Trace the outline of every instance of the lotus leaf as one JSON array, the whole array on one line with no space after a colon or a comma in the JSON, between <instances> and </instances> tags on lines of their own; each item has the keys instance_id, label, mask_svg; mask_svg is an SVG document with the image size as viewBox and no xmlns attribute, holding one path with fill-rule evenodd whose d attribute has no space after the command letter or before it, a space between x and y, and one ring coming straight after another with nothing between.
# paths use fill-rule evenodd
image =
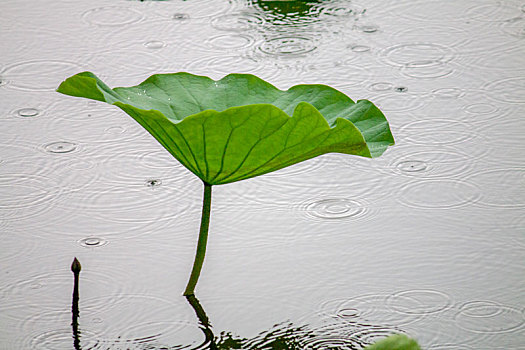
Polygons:
<instances>
[{"instance_id":1,"label":"lotus leaf","mask_svg":"<svg viewBox=\"0 0 525 350\"><path fill-rule=\"evenodd\" d=\"M365 348L364 350L421 350L421 349L416 341L402 334L397 334L388 337L377 342Z\"/></svg>"},{"instance_id":2,"label":"lotus leaf","mask_svg":"<svg viewBox=\"0 0 525 350\"><path fill-rule=\"evenodd\" d=\"M111 89L93 74L89 72L83 72L69 78L62 83L57 91L69 95L83 97L106 102L118 106L138 122L150 133L182 164L206 183L213 185L230 183L268 173L329 152L335 152L370 157L380 156L394 142L386 119L376 106L364 99L355 103L343 93L324 85L297 85L284 92L255 76L246 74L231 74L217 81L206 77L183 73L153 75L137 86Z\"/></svg>"}]
</instances>

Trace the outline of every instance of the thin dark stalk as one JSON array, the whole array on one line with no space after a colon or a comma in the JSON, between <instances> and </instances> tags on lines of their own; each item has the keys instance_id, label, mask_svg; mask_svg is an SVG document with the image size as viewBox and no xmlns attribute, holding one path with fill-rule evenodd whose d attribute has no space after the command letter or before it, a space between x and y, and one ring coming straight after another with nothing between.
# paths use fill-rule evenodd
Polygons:
<instances>
[{"instance_id":1,"label":"thin dark stalk","mask_svg":"<svg viewBox=\"0 0 525 350\"><path fill-rule=\"evenodd\" d=\"M81 265L75 257L71 267L71 269L74 274L74 286L73 290L72 311L72 328L74 343L74 350L81 350L80 341L80 333L78 328L79 308L79 276L81 269Z\"/></svg>"},{"instance_id":2,"label":"thin dark stalk","mask_svg":"<svg viewBox=\"0 0 525 350\"><path fill-rule=\"evenodd\" d=\"M200 230L199 235L196 254L190 278L183 294L184 296L194 295L194 290L199 278L205 256L208 234L211 208L212 186L210 184L203 182L204 186L203 201Z\"/></svg>"}]
</instances>

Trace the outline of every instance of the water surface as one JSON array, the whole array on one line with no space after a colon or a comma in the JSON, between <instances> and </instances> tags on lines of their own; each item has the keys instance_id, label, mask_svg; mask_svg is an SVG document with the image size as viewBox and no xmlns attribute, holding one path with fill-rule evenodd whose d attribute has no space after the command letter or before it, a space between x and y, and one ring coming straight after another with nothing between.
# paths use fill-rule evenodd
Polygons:
<instances>
[{"instance_id":1,"label":"water surface","mask_svg":"<svg viewBox=\"0 0 525 350\"><path fill-rule=\"evenodd\" d=\"M407 333L429 350L500 349L525 349L525 119L525 3L513 0L423 1L210 1L70 1L3 0L0 6L0 132L0 265L0 349L73 349L71 303L73 276L69 268L75 255L81 262L79 332L82 349L185 349L210 347L207 330L213 332L221 348L361 349L367 344L392 333ZM196 294L212 325L208 330L182 295L193 260L200 215L202 185L137 124L117 108L100 103L68 97L53 92L64 78L84 70L91 70L111 86L136 85L154 73L185 71L218 79L231 72L256 74L282 89L301 83L330 84L355 100L370 99L385 112L398 144L376 160L331 153L255 179L215 187L207 257Z\"/></svg>"}]
</instances>

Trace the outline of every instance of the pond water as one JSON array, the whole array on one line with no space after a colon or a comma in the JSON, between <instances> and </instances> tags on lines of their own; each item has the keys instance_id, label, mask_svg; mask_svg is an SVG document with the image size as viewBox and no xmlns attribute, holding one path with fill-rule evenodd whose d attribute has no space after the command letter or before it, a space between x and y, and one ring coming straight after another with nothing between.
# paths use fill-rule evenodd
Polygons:
<instances>
[{"instance_id":1,"label":"pond water","mask_svg":"<svg viewBox=\"0 0 525 350\"><path fill-rule=\"evenodd\" d=\"M214 332L218 349L359 349L391 333L407 333L428 350L525 350L525 2L486 0L317 1L207 0L137 1L115 0L72 1L2 0L0 30L0 266L0 349L213 349L209 339ZM328 154L264 176L214 188L208 252L196 293L202 308L182 297L194 256L200 218L202 186L199 180L172 158L151 136L118 108L53 92L64 78L89 69L111 86L133 86L155 73L185 71L218 79L230 72L253 73L283 89L299 83L322 83L335 87L354 99L369 99L385 112L397 143L381 157L373 160L338 154ZM77 341L74 345L71 308L73 281L70 265L75 256L82 263ZM212 328L205 328L204 309Z\"/></svg>"}]
</instances>

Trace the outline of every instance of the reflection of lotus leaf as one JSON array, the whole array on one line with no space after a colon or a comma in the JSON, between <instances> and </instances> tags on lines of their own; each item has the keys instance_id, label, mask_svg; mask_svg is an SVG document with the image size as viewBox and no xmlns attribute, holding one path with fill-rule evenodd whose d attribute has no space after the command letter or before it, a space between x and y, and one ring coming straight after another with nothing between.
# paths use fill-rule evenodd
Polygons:
<instances>
[{"instance_id":1,"label":"reflection of lotus leaf","mask_svg":"<svg viewBox=\"0 0 525 350\"><path fill-rule=\"evenodd\" d=\"M335 152L370 157L380 156L394 141L385 117L370 101L362 100L356 103L340 92L325 85L297 85L284 92L250 74L231 74L217 81L206 77L183 73L153 75L138 86L111 89L90 72L83 72L69 78L60 85L58 91L65 94L99 100L118 106L143 126L178 160L206 183L211 185L229 183L265 174L328 152Z\"/></svg>"},{"instance_id":2,"label":"reflection of lotus leaf","mask_svg":"<svg viewBox=\"0 0 525 350\"><path fill-rule=\"evenodd\" d=\"M292 350L298 350L308 348L305 346L310 340L314 340L320 336L316 332L305 327L296 327L290 324L285 328L277 328L282 325L276 325L274 329L262 333L258 336L252 339L238 338L234 337L231 333L223 332L213 340L210 340L210 349L224 350L239 349L248 349L252 350L269 349ZM364 350L422 350L416 341L404 335L395 334L381 340L364 348ZM329 344L325 344L326 348L335 349L340 344L334 340L334 347L329 347ZM351 339L348 339L348 344L351 344Z\"/></svg>"},{"instance_id":3,"label":"reflection of lotus leaf","mask_svg":"<svg viewBox=\"0 0 525 350\"><path fill-rule=\"evenodd\" d=\"M350 344L353 344L352 338L342 338L334 337L333 331L324 332L320 329L311 329L308 325L298 327L289 322L285 323L276 324L270 329L261 333L256 337L249 339L235 336L230 332L221 332L219 336L215 336L212 330L209 319L204 309L195 295L189 295L187 299L197 316L206 339L205 344L207 344L209 349L221 350L244 349L256 350L267 349L293 350L310 349L313 342L325 339L329 341L333 341L333 344L323 344L322 348L327 348L334 349L340 345L340 341ZM416 341L409 338L405 335L401 334L394 334L375 343L365 348L364 350L421 350ZM354 345L363 345L357 338Z\"/></svg>"},{"instance_id":4,"label":"reflection of lotus leaf","mask_svg":"<svg viewBox=\"0 0 525 350\"><path fill-rule=\"evenodd\" d=\"M287 1L279 0L275 1L257 0L252 0L253 4L268 12L274 12L283 15L299 15L308 14L311 10L314 5L318 5L322 1L318 0L303 1L297 0L285 0Z\"/></svg>"}]
</instances>

